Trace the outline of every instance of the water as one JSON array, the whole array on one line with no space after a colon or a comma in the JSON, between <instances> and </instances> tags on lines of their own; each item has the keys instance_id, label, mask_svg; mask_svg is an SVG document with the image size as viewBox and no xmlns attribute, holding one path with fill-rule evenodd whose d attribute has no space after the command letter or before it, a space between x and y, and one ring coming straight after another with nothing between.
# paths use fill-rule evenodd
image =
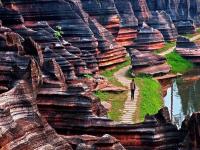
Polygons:
<instances>
[{"instance_id":1,"label":"water","mask_svg":"<svg viewBox=\"0 0 200 150\"><path fill-rule=\"evenodd\" d=\"M164 92L165 93L164 100L164 104L169 108L170 114L172 117L173 122L179 126L180 126L182 121L184 120L185 116L190 115L194 112L199 111L200 111L200 68L196 68L192 70L183 75L182 77L175 79L172 80L167 83L164 84L165 89Z\"/></svg>"}]
</instances>

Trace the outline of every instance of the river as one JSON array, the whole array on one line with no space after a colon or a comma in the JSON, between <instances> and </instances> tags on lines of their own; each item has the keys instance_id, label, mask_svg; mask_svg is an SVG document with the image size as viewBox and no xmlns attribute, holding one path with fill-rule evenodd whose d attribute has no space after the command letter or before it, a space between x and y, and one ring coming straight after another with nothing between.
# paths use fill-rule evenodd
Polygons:
<instances>
[{"instance_id":1,"label":"river","mask_svg":"<svg viewBox=\"0 0 200 150\"><path fill-rule=\"evenodd\" d=\"M191 115L191 113L195 112L200 110L200 67L195 67L195 68L189 71L182 76L178 78L162 83L164 96L164 105L168 107L170 112L170 116L172 116L173 120L173 122L179 126L180 128L181 123L187 115Z\"/></svg>"}]
</instances>

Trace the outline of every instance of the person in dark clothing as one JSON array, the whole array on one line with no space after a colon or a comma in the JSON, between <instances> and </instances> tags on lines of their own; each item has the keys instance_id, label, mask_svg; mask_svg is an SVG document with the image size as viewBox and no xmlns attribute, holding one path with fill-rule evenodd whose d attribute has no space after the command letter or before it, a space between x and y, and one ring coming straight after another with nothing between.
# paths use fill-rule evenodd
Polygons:
<instances>
[{"instance_id":1,"label":"person in dark clothing","mask_svg":"<svg viewBox=\"0 0 200 150\"><path fill-rule=\"evenodd\" d=\"M131 100L134 100L135 87L135 83L133 78L132 81L130 84L131 96Z\"/></svg>"}]
</instances>

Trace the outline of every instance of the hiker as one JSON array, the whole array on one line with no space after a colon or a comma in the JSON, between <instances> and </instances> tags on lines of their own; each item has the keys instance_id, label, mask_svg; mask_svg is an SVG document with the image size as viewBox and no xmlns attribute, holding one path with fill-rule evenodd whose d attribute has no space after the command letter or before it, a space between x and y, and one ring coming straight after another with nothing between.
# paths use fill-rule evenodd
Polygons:
<instances>
[{"instance_id":1,"label":"hiker","mask_svg":"<svg viewBox=\"0 0 200 150\"><path fill-rule=\"evenodd\" d=\"M131 100L134 100L135 87L135 83L133 78L132 81L130 84L131 96Z\"/></svg>"}]
</instances>

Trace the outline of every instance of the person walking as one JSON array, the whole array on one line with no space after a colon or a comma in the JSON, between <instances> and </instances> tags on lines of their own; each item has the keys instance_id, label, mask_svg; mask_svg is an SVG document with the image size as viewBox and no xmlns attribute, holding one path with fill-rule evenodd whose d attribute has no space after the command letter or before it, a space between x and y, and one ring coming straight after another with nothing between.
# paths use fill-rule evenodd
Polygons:
<instances>
[{"instance_id":1,"label":"person walking","mask_svg":"<svg viewBox=\"0 0 200 150\"><path fill-rule=\"evenodd\" d=\"M135 88L136 88L135 85L134 79L133 78L131 83L130 83L131 97L132 102L134 100Z\"/></svg>"}]
</instances>

